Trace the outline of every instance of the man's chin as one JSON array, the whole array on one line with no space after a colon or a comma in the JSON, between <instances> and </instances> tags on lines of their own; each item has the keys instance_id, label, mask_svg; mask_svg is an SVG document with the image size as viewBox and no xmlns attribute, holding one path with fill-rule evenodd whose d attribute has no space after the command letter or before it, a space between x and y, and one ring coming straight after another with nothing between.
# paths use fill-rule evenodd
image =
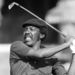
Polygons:
<instances>
[{"instance_id":1,"label":"man's chin","mask_svg":"<svg viewBox=\"0 0 75 75\"><path fill-rule=\"evenodd\" d=\"M25 42L25 44L29 46L33 45L33 43L31 42Z\"/></svg>"}]
</instances>

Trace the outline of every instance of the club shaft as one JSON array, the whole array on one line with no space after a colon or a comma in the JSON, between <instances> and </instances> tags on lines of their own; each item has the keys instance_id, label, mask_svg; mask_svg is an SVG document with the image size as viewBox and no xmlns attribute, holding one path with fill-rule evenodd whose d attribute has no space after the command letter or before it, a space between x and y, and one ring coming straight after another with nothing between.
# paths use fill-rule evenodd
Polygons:
<instances>
[{"instance_id":1,"label":"club shaft","mask_svg":"<svg viewBox=\"0 0 75 75\"><path fill-rule=\"evenodd\" d=\"M59 30L54 27L50 24L38 16L26 8L15 2L14 3L13 1L14 5L20 6L19 7L26 11L32 15L36 18L42 21L47 25L57 32L61 34L63 37L63 39L66 35Z\"/></svg>"}]
</instances>

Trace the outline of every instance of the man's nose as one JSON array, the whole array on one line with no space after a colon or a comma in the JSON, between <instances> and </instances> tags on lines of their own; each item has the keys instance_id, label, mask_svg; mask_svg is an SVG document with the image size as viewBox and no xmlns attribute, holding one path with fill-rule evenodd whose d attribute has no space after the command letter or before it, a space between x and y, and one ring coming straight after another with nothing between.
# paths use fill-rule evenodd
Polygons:
<instances>
[{"instance_id":1,"label":"man's nose","mask_svg":"<svg viewBox=\"0 0 75 75\"><path fill-rule=\"evenodd\" d=\"M26 33L30 33L32 31L28 30L27 29Z\"/></svg>"},{"instance_id":2,"label":"man's nose","mask_svg":"<svg viewBox=\"0 0 75 75\"><path fill-rule=\"evenodd\" d=\"M31 32L32 31L29 30L25 31L24 35L25 34L30 34Z\"/></svg>"}]
</instances>

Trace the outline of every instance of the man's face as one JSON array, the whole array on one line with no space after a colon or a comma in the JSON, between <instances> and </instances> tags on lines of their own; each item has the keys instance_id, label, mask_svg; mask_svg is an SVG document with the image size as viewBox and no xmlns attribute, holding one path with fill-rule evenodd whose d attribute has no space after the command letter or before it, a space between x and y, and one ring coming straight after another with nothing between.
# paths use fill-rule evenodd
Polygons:
<instances>
[{"instance_id":1,"label":"man's face","mask_svg":"<svg viewBox=\"0 0 75 75\"><path fill-rule=\"evenodd\" d=\"M40 38L40 32L39 28L32 26L27 26L26 28L25 26L24 35L24 42L28 45L34 45Z\"/></svg>"}]
</instances>

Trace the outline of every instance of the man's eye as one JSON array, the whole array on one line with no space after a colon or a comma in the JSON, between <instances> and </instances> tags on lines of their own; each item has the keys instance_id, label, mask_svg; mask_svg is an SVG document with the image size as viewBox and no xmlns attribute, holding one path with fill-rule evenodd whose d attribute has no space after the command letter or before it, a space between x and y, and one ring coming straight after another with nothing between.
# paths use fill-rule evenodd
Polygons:
<instances>
[{"instance_id":1,"label":"man's eye","mask_svg":"<svg viewBox=\"0 0 75 75\"><path fill-rule=\"evenodd\" d=\"M35 28L31 28L32 31L36 29Z\"/></svg>"},{"instance_id":2,"label":"man's eye","mask_svg":"<svg viewBox=\"0 0 75 75\"><path fill-rule=\"evenodd\" d=\"M25 30L26 31L30 28L26 27Z\"/></svg>"}]
</instances>

